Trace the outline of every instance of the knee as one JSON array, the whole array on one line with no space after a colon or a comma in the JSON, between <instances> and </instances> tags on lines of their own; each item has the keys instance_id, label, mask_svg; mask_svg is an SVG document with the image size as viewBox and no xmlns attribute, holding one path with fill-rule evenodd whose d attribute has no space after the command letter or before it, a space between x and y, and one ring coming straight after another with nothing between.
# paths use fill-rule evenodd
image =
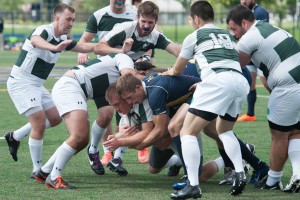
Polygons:
<instances>
[{"instance_id":1,"label":"knee","mask_svg":"<svg viewBox=\"0 0 300 200\"><path fill-rule=\"evenodd\" d=\"M180 126L179 128L178 124L174 123L170 123L168 126L168 130L171 136L171 137L175 137L179 135L180 131Z\"/></svg>"},{"instance_id":2,"label":"knee","mask_svg":"<svg viewBox=\"0 0 300 200\"><path fill-rule=\"evenodd\" d=\"M51 119L51 122L49 119L49 122L52 128L53 127L54 127L58 125L62 122L62 118L60 116L56 116L58 117Z\"/></svg>"},{"instance_id":3,"label":"knee","mask_svg":"<svg viewBox=\"0 0 300 200\"><path fill-rule=\"evenodd\" d=\"M156 174L160 172L162 170L160 169L159 169L152 167L149 163L148 167L148 171L152 174Z\"/></svg>"}]
</instances>

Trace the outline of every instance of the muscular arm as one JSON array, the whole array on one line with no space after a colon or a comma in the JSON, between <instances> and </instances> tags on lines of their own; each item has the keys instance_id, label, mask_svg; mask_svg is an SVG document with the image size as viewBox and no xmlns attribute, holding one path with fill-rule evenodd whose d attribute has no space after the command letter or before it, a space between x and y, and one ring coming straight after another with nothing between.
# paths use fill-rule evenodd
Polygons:
<instances>
[{"instance_id":1,"label":"muscular arm","mask_svg":"<svg viewBox=\"0 0 300 200\"><path fill-rule=\"evenodd\" d=\"M241 51L239 51L239 53L240 63L242 68L246 67L247 64L250 63L251 59L251 56Z\"/></svg>"},{"instance_id":2,"label":"muscular arm","mask_svg":"<svg viewBox=\"0 0 300 200\"><path fill-rule=\"evenodd\" d=\"M45 39L38 35L35 35L31 37L31 43L33 46L38 48L47 50L52 51L58 51L56 52L62 51L73 41L71 40L66 40L57 45L50 44L50 43L45 40Z\"/></svg>"},{"instance_id":3,"label":"muscular arm","mask_svg":"<svg viewBox=\"0 0 300 200\"><path fill-rule=\"evenodd\" d=\"M91 42L95 34L96 33L84 32L82 36L78 42L79 43L84 43ZM78 63L81 64L89 60L89 58L87 54L83 53L79 53L78 56Z\"/></svg>"},{"instance_id":4,"label":"muscular arm","mask_svg":"<svg viewBox=\"0 0 300 200\"><path fill-rule=\"evenodd\" d=\"M101 56L106 55L112 53L123 53L123 50L119 48L115 48L110 46L107 42L106 40L101 40L96 46L94 49L94 53L98 55L103 55Z\"/></svg>"},{"instance_id":5,"label":"muscular arm","mask_svg":"<svg viewBox=\"0 0 300 200\"><path fill-rule=\"evenodd\" d=\"M94 51L94 47L97 45L94 43L77 43L77 45L72 49L71 50L71 51L76 52L85 53L89 53Z\"/></svg>"},{"instance_id":6,"label":"muscular arm","mask_svg":"<svg viewBox=\"0 0 300 200\"><path fill-rule=\"evenodd\" d=\"M153 117L153 121L155 125L154 128L148 135L140 144L135 147L137 149L142 149L146 147L148 147L152 145L162 138L167 134L168 134L168 129L167 131L168 123L169 119L167 114L161 114L157 115L154 115Z\"/></svg>"},{"instance_id":7,"label":"muscular arm","mask_svg":"<svg viewBox=\"0 0 300 200\"><path fill-rule=\"evenodd\" d=\"M169 43L167 47L165 49L167 52L175 56L176 57L178 57L181 50L181 46L172 42L170 43Z\"/></svg>"}]
</instances>

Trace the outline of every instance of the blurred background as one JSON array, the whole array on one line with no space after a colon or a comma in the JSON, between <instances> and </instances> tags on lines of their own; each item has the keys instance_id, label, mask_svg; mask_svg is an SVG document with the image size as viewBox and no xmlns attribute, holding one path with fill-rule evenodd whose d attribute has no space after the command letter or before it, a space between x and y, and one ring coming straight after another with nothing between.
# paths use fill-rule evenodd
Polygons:
<instances>
[{"instance_id":1,"label":"blurred background","mask_svg":"<svg viewBox=\"0 0 300 200\"><path fill-rule=\"evenodd\" d=\"M73 39L78 40L85 29L87 18L95 11L110 4L108 0L22 0L0 0L0 37L2 36L4 46L0 50L14 50L16 51L20 49L26 36L37 26L41 24L46 24L52 22L52 11L59 1L73 6L76 10L76 22L70 35ZM181 43L184 37L193 30L188 23L188 12L190 4L190 0L151 0L158 5L160 9L159 23L159 29L164 32L168 38L176 42ZM286 30L292 34L300 42L300 10L300 0L257 0L257 2L268 10L270 14L270 23ZM208 0L213 5L215 12L215 23L220 26L226 27L225 21L229 10L232 6L240 3L240 0ZM127 0L126 4L131 5L131 1Z\"/></svg>"}]
</instances>

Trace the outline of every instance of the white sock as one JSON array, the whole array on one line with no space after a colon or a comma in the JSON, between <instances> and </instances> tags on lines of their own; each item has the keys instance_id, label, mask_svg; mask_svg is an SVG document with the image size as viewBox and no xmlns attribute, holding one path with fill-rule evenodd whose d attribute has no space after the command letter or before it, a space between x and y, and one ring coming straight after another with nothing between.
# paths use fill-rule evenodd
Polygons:
<instances>
[{"instance_id":1,"label":"white sock","mask_svg":"<svg viewBox=\"0 0 300 200\"><path fill-rule=\"evenodd\" d=\"M168 168L174 165L177 166L182 166L182 163L179 157L175 154L168 160L168 161L164 167L162 168Z\"/></svg>"},{"instance_id":2,"label":"white sock","mask_svg":"<svg viewBox=\"0 0 300 200\"><path fill-rule=\"evenodd\" d=\"M13 138L18 141L20 141L25 137L30 134L32 127L31 129L31 125L32 124L28 123L18 129L14 131Z\"/></svg>"},{"instance_id":3,"label":"white sock","mask_svg":"<svg viewBox=\"0 0 300 200\"><path fill-rule=\"evenodd\" d=\"M61 176L64 169L66 165L76 152L76 150L74 149L65 142L59 148L57 155L53 168L51 172L51 180L55 180L57 177Z\"/></svg>"},{"instance_id":4,"label":"white sock","mask_svg":"<svg viewBox=\"0 0 300 200\"><path fill-rule=\"evenodd\" d=\"M57 155L57 151L58 153L61 146L54 152L54 153L46 163L45 163L41 169L42 171L46 173L50 173L52 171Z\"/></svg>"},{"instance_id":5,"label":"white sock","mask_svg":"<svg viewBox=\"0 0 300 200\"><path fill-rule=\"evenodd\" d=\"M293 172L293 176L297 176L298 179L300 179L300 139L293 139L289 141L288 154L290 160L292 165Z\"/></svg>"},{"instance_id":6,"label":"white sock","mask_svg":"<svg viewBox=\"0 0 300 200\"><path fill-rule=\"evenodd\" d=\"M272 186L276 183L280 181L281 181L281 176L282 178L283 173L282 171L278 172L274 171L270 169L268 173L269 176L268 176L266 184L269 186Z\"/></svg>"},{"instance_id":7,"label":"white sock","mask_svg":"<svg viewBox=\"0 0 300 200\"><path fill-rule=\"evenodd\" d=\"M96 121L96 119L92 125L91 136L91 144L89 149L89 153L94 153L92 154L99 152L99 145L107 129L108 128L103 128L98 125Z\"/></svg>"},{"instance_id":8,"label":"white sock","mask_svg":"<svg viewBox=\"0 0 300 200\"><path fill-rule=\"evenodd\" d=\"M127 147L125 146L121 146L123 147L119 147L119 148L115 150L114 154L114 158L118 158L123 159L123 155L125 154Z\"/></svg>"},{"instance_id":9,"label":"white sock","mask_svg":"<svg viewBox=\"0 0 300 200\"><path fill-rule=\"evenodd\" d=\"M104 153L108 153L111 152L108 147L107 147L103 145L102 144Z\"/></svg>"},{"instance_id":10,"label":"white sock","mask_svg":"<svg viewBox=\"0 0 300 200\"><path fill-rule=\"evenodd\" d=\"M36 171L41 169L42 165L42 153L43 139L39 140L34 139L30 137L29 138L28 143L29 145L30 153L33 165L33 171Z\"/></svg>"},{"instance_id":11,"label":"white sock","mask_svg":"<svg viewBox=\"0 0 300 200\"><path fill-rule=\"evenodd\" d=\"M186 166L187 172L188 177L190 182L190 185L193 186L199 185L199 176L198 171L200 163L200 155L201 155L197 139L195 136L189 135L185 135L181 137L181 142L183 158Z\"/></svg>"},{"instance_id":12,"label":"white sock","mask_svg":"<svg viewBox=\"0 0 300 200\"><path fill-rule=\"evenodd\" d=\"M238 172L242 172L244 171L242 163L242 158L241 151L239 143L237 139L232 131L227 131L227 132L220 134L219 137L223 143L224 149L226 153L232 162L235 168L235 171Z\"/></svg>"},{"instance_id":13,"label":"white sock","mask_svg":"<svg viewBox=\"0 0 300 200\"><path fill-rule=\"evenodd\" d=\"M32 129L32 128L30 123L28 123L26 124L20 128L14 131L13 138L18 141L20 141L25 137L30 134L30 133ZM46 125L45 123L46 129L50 127L51 127L51 126L48 120L46 118Z\"/></svg>"},{"instance_id":14,"label":"white sock","mask_svg":"<svg viewBox=\"0 0 300 200\"><path fill-rule=\"evenodd\" d=\"M218 173L224 166L224 162L222 157L219 157L214 160L212 161L215 162L218 168Z\"/></svg>"}]
</instances>

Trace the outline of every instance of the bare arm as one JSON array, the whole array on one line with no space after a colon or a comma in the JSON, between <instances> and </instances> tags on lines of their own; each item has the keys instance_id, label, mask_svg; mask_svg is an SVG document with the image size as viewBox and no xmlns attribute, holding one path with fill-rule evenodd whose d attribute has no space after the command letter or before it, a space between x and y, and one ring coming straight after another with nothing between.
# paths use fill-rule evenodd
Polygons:
<instances>
[{"instance_id":1,"label":"bare arm","mask_svg":"<svg viewBox=\"0 0 300 200\"><path fill-rule=\"evenodd\" d=\"M153 121L155 125L154 128L148 135L139 145L135 146L135 149L142 149L146 147L148 147L152 145L162 138L167 134L168 134L167 125L168 127L168 121L169 119L167 114L162 114L158 115L154 115L153 117Z\"/></svg>"},{"instance_id":2,"label":"bare arm","mask_svg":"<svg viewBox=\"0 0 300 200\"><path fill-rule=\"evenodd\" d=\"M176 57L178 57L181 50L181 46L172 42L166 47L166 48L165 50L169 53L175 56Z\"/></svg>"},{"instance_id":3,"label":"bare arm","mask_svg":"<svg viewBox=\"0 0 300 200\"><path fill-rule=\"evenodd\" d=\"M173 67L167 71L161 74L166 75L173 76L180 75L183 71L185 67L188 63L189 60L187 59L183 59L185 58L178 57Z\"/></svg>"},{"instance_id":4,"label":"bare arm","mask_svg":"<svg viewBox=\"0 0 300 200\"><path fill-rule=\"evenodd\" d=\"M129 146L129 147L138 145L140 143L144 140L151 131L152 130L154 126L153 122L145 122L147 123L142 123L142 130L132 135L125 137L124 138L122 134L117 134L113 136L114 135L109 136L108 140L106 142L102 143L107 147L112 150L114 150L121 146Z\"/></svg>"},{"instance_id":5,"label":"bare arm","mask_svg":"<svg viewBox=\"0 0 300 200\"><path fill-rule=\"evenodd\" d=\"M239 51L240 64L242 68L246 67L246 65L250 63L251 59L251 56L241 51Z\"/></svg>"},{"instance_id":6,"label":"bare arm","mask_svg":"<svg viewBox=\"0 0 300 200\"><path fill-rule=\"evenodd\" d=\"M124 42L124 43L122 48L117 48L111 47L105 39L102 39L97 45L94 49L94 53L100 55L106 55L112 53L123 53L125 54L129 52L130 51L134 41L133 40L132 38L127 38Z\"/></svg>"},{"instance_id":7,"label":"bare arm","mask_svg":"<svg viewBox=\"0 0 300 200\"><path fill-rule=\"evenodd\" d=\"M97 45L94 43L77 43L75 47L70 50L74 52L89 53L94 51L94 47Z\"/></svg>"},{"instance_id":8,"label":"bare arm","mask_svg":"<svg viewBox=\"0 0 300 200\"><path fill-rule=\"evenodd\" d=\"M62 42L57 45L55 45L51 44L44 39L40 36L39 35L35 35L31 37L31 44L36 47L41 49L45 49L46 50L59 52L64 50L72 41L73 40L66 40Z\"/></svg>"},{"instance_id":9,"label":"bare arm","mask_svg":"<svg viewBox=\"0 0 300 200\"><path fill-rule=\"evenodd\" d=\"M86 32L84 32L82 36L78 42L79 43L84 43L91 42L93 38L95 35L94 33ZM88 55L84 53L78 53L78 63L81 64L88 61L90 59Z\"/></svg>"}]
</instances>

